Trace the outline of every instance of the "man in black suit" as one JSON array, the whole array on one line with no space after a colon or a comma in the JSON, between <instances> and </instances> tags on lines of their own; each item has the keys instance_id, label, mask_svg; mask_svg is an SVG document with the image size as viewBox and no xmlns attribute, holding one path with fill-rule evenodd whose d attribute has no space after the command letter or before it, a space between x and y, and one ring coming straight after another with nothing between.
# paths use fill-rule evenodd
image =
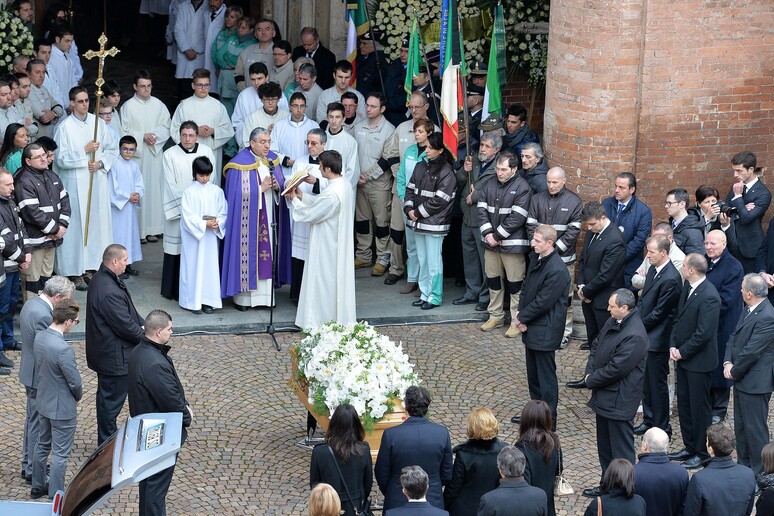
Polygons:
<instances>
[{"instance_id":1,"label":"man in black suit","mask_svg":"<svg viewBox=\"0 0 774 516\"><path fill-rule=\"evenodd\" d=\"M558 394L558 386L556 374L555 352L559 349L562 341L567 310L570 278L567 268L555 248L557 233L555 229L548 225L540 225L535 229L531 243L535 252L530 257L529 265L519 301L519 306L514 323L522 333L522 341L526 348L526 365L530 399L545 401L551 409L553 420L553 430L556 429ZM516 415L511 419L512 423L520 424L520 416Z\"/></svg>"},{"instance_id":2,"label":"man in black suit","mask_svg":"<svg viewBox=\"0 0 774 516\"><path fill-rule=\"evenodd\" d=\"M447 511L434 507L427 501L426 497L429 486L429 478L426 472L419 466L408 466L401 469L400 479L403 495L409 500L405 505L385 511L385 516L449 516Z\"/></svg>"},{"instance_id":3,"label":"man in black suit","mask_svg":"<svg viewBox=\"0 0 774 516\"><path fill-rule=\"evenodd\" d=\"M734 155L731 161L736 181L727 197L727 202L737 209L738 217L735 222L736 237L738 242L737 259L742 263L745 274L755 272L756 257L763 241L762 219L771 202L771 193L757 176L763 172L757 165L757 158L752 152L743 151Z\"/></svg>"},{"instance_id":4,"label":"man in black suit","mask_svg":"<svg viewBox=\"0 0 774 516\"><path fill-rule=\"evenodd\" d=\"M481 497L478 509L477 516L493 516L511 514L518 514L522 516L539 516L547 514L547 500L545 492L541 488L530 486L523 478L526 465L526 458L517 447L507 446L500 451L497 458L497 464L501 477L500 484L498 488L485 494Z\"/></svg>"},{"instance_id":5,"label":"man in black suit","mask_svg":"<svg viewBox=\"0 0 774 516\"><path fill-rule=\"evenodd\" d=\"M579 263L577 292L582 304L588 340L580 349L587 349L596 338L609 316L607 312L608 301L613 291L624 286L624 266L626 255L626 244L620 230L609 221L602 203L590 202L584 206L581 216L582 223L587 230ZM582 380L566 384L571 388L586 388Z\"/></svg>"},{"instance_id":6,"label":"man in black suit","mask_svg":"<svg viewBox=\"0 0 774 516\"><path fill-rule=\"evenodd\" d=\"M683 461L683 465L689 469L697 468L709 457L706 447L706 429L710 425L712 416L710 393L712 372L718 363L717 332L721 301L716 289L712 283L706 280L707 262L704 256L693 253L686 256L681 272L684 283L673 326L670 345L670 357L675 363L679 418L684 449L669 455L670 460Z\"/></svg>"},{"instance_id":7,"label":"man in black suit","mask_svg":"<svg viewBox=\"0 0 774 516\"><path fill-rule=\"evenodd\" d=\"M592 392L589 407L596 413L597 449L603 476L612 459L620 458L635 462L635 450L633 444L633 420L642 397L648 340L648 336L637 309L634 294L626 288L619 288L609 297L608 308L611 315L592 344L591 351L586 365L584 383ZM600 486L583 490L584 496L595 497L603 494Z\"/></svg>"},{"instance_id":8,"label":"man in black suit","mask_svg":"<svg viewBox=\"0 0 774 516\"><path fill-rule=\"evenodd\" d=\"M638 457L638 462L634 466L634 483L636 487L636 494L640 495L646 502L646 516L660 516L681 514L689 481L689 476L687 470L676 463L670 461L667 456L670 438L664 431L655 427L648 430L642 438L641 453Z\"/></svg>"},{"instance_id":9,"label":"man in black suit","mask_svg":"<svg viewBox=\"0 0 774 516\"><path fill-rule=\"evenodd\" d=\"M317 73L317 84L323 89L331 88L334 84L333 78L336 59L335 54L320 43L318 30L313 27L304 27L301 31L300 35L301 45L294 48L292 55L293 61L301 57L308 57L313 59Z\"/></svg>"},{"instance_id":10,"label":"man in black suit","mask_svg":"<svg viewBox=\"0 0 774 516\"><path fill-rule=\"evenodd\" d=\"M646 275L645 284L641 291L638 306L641 318L647 332L649 341L645 379L643 407L644 421L635 430L635 435L642 435L651 427L658 427L671 436L672 431L669 421L669 397L667 380L669 372L669 345L674 314L681 293L682 281L680 274L669 259L670 240L662 234L657 234L648 238L646 242L647 257L651 264Z\"/></svg>"},{"instance_id":11,"label":"man in black suit","mask_svg":"<svg viewBox=\"0 0 774 516\"><path fill-rule=\"evenodd\" d=\"M760 453L769 440L769 431L767 423L769 402L774 385L774 373L771 368L774 361L774 308L767 298L767 287L764 280L757 274L747 274L742 283L742 295L746 308L727 344L723 366L725 378L734 381L734 425L739 463L750 467L757 475L764 472Z\"/></svg>"},{"instance_id":12,"label":"man in black suit","mask_svg":"<svg viewBox=\"0 0 774 516\"><path fill-rule=\"evenodd\" d=\"M774 302L774 224L769 223L768 229L757 254L755 271L760 273L767 285L768 289L768 297L771 302Z\"/></svg>"}]
</instances>

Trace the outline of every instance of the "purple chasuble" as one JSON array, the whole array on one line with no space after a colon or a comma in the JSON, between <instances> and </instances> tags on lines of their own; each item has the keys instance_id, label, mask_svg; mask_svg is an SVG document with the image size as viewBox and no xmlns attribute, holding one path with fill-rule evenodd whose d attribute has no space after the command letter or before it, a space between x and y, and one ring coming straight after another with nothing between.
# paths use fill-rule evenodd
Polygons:
<instances>
[{"instance_id":1,"label":"purple chasuble","mask_svg":"<svg viewBox=\"0 0 774 516\"><path fill-rule=\"evenodd\" d=\"M291 284L292 245L291 228L289 209L285 198L281 196L279 206L279 218L274 220L279 220L278 231L278 264L277 277L275 277L275 287L279 288L284 284ZM269 151L267 158L274 164L274 174L279 185L279 191L282 192L285 186L285 179L284 172L277 154L273 151Z\"/></svg>"}]
</instances>

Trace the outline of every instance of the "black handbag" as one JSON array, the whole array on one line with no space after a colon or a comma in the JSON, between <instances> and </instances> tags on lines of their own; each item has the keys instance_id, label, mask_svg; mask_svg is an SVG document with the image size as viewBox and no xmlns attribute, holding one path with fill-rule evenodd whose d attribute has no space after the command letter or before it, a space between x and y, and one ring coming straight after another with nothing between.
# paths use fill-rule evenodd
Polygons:
<instances>
[{"instance_id":1,"label":"black handbag","mask_svg":"<svg viewBox=\"0 0 774 516\"><path fill-rule=\"evenodd\" d=\"M338 461L331 447L328 445L328 449L332 457L344 489L346 492L350 503L353 507L354 512L356 516L374 516L370 506L371 506L371 501L370 497L363 497L360 502L359 506L355 507L354 501L339 466Z\"/></svg>"}]
</instances>

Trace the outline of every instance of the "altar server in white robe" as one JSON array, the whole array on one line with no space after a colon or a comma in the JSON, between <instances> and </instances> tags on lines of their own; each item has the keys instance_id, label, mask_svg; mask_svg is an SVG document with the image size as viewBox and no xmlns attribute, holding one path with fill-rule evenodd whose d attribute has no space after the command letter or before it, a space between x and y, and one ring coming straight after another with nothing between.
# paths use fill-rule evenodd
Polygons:
<instances>
[{"instance_id":1,"label":"altar server in white robe","mask_svg":"<svg viewBox=\"0 0 774 516\"><path fill-rule=\"evenodd\" d=\"M140 237L150 242L158 242L157 235L162 235L165 220L162 208L162 196L164 177L162 171L162 162L163 148L170 135L170 114L165 105L158 98L151 96L152 82L150 72L140 69L134 76L134 85L135 95L124 103L121 109L121 135L131 134L138 143L134 159L138 164L142 173L145 189L143 202L139 212Z\"/></svg>"},{"instance_id":2,"label":"altar server in white robe","mask_svg":"<svg viewBox=\"0 0 774 516\"><path fill-rule=\"evenodd\" d=\"M132 159L137 147L136 139L130 135L126 135L119 139L119 151L120 157L114 163L108 175L110 190L111 211L113 232L113 243L121 244L126 248L128 255L128 264L124 272L126 276L135 276L140 273L130 265L142 259L142 255L139 232L138 215L137 211L144 193L144 187L141 172L138 165Z\"/></svg>"},{"instance_id":3,"label":"altar server in white robe","mask_svg":"<svg viewBox=\"0 0 774 516\"><path fill-rule=\"evenodd\" d=\"M209 181L214 168L209 159L203 156L195 159L192 165L193 182L184 191L181 203L181 220L182 252L180 278L180 290L179 303L182 308L189 310L196 314L212 313L214 309L222 308L220 281L219 250L219 240L225 236L227 209L227 203L222 189Z\"/></svg>"},{"instance_id":4,"label":"altar server in white robe","mask_svg":"<svg viewBox=\"0 0 774 516\"><path fill-rule=\"evenodd\" d=\"M57 24L53 30L51 52L49 60L46 66L47 73L59 87L55 90L59 93L58 103L64 106L69 104L68 94L71 88L77 85L74 79L73 70L73 64L70 58L69 53L73 43L73 31L67 23Z\"/></svg>"},{"instance_id":5,"label":"altar server in white robe","mask_svg":"<svg viewBox=\"0 0 774 516\"><path fill-rule=\"evenodd\" d=\"M344 106L340 103L331 103L327 110L328 127L326 128L328 139L326 145L326 150L336 150L342 156L343 164L343 175L352 187L353 195L355 194L360 173L360 168L358 160L358 146L357 142L343 127L345 112Z\"/></svg>"},{"instance_id":6,"label":"altar server in white robe","mask_svg":"<svg viewBox=\"0 0 774 516\"><path fill-rule=\"evenodd\" d=\"M203 0L192 0L179 4L174 27L174 36L177 47L177 59L175 77L178 81L179 86L180 100L190 95L188 85L194 70L204 66L204 49L206 41L205 26L205 16L209 16L208 3Z\"/></svg>"},{"instance_id":7,"label":"altar server in white robe","mask_svg":"<svg viewBox=\"0 0 774 516\"><path fill-rule=\"evenodd\" d=\"M275 123L274 127L271 132L272 145L278 154L287 157L288 161L283 163L283 167L289 167L293 165L295 159L306 154L305 137L309 131L319 127L318 123L305 116L306 98L300 93L295 93L291 96L290 107L290 116Z\"/></svg>"},{"instance_id":8,"label":"altar server in white robe","mask_svg":"<svg viewBox=\"0 0 774 516\"><path fill-rule=\"evenodd\" d=\"M58 148L55 157L54 170L60 177L65 188L69 193L72 213L67 235L56 251L56 274L73 277L82 276L86 270L97 270L102 262L102 254L105 248L113 242L113 235L108 180L107 175L117 157L117 143L108 127L98 118L97 140L93 141L95 116L89 113L89 96L86 88L78 86L71 89L69 94L71 114L60 123L54 135ZM90 174L93 178L88 244L84 245Z\"/></svg>"},{"instance_id":9,"label":"altar server in white robe","mask_svg":"<svg viewBox=\"0 0 774 516\"><path fill-rule=\"evenodd\" d=\"M259 87L259 96L263 104L263 106L248 115L244 122L241 137L241 148L246 148L249 144L251 130L257 127L265 127L270 133L276 123L289 117L289 111L278 108L278 101L282 96L282 92L278 84L274 82L267 82Z\"/></svg>"},{"instance_id":10,"label":"altar server in white robe","mask_svg":"<svg viewBox=\"0 0 774 516\"><path fill-rule=\"evenodd\" d=\"M252 87L248 87L241 91L237 98L231 120L238 140L242 132L245 119L252 113L262 108L263 104L258 93L259 87L268 81L268 67L259 61L250 65L248 74ZM280 109L289 110L287 98L281 95L277 107Z\"/></svg>"},{"instance_id":11,"label":"altar server in white robe","mask_svg":"<svg viewBox=\"0 0 774 516\"><path fill-rule=\"evenodd\" d=\"M181 237L180 221L181 213L181 201L184 190L190 183L191 174L193 161L198 157L203 156L208 158L211 163L215 161L213 152L209 147L198 142L198 127L194 121L186 121L181 124L179 134L181 143L166 150L163 156L163 171L164 179L163 204L165 220L163 245L164 253L161 294L168 299L178 299L180 271Z\"/></svg>"},{"instance_id":12,"label":"altar server in white robe","mask_svg":"<svg viewBox=\"0 0 774 516\"><path fill-rule=\"evenodd\" d=\"M180 125L187 120L193 120L198 126L199 132L197 141L211 148L215 156L214 167L212 182L219 187L221 183L222 161L222 148L234 134L230 119L223 104L208 94L212 89L212 76L209 70L201 68L194 71L192 85L194 95L182 101L178 106L172 118L170 132L175 143L180 143L179 132Z\"/></svg>"},{"instance_id":13,"label":"altar server in white robe","mask_svg":"<svg viewBox=\"0 0 774 516\"><path fill-rule=\"evenodd\" d=\"M354 268L353 219L354 199L350 185L342 175L341 155L335 151L325 151L320 156L320 172L328 181L327 187L319 195L305 194L298 187L287 195L294 208L293 217L296 222L310 223L309 252L306 262L295 324L305 330L329 321L345 324L356 322L356 310Z\"/></svg>"}]
</instances>

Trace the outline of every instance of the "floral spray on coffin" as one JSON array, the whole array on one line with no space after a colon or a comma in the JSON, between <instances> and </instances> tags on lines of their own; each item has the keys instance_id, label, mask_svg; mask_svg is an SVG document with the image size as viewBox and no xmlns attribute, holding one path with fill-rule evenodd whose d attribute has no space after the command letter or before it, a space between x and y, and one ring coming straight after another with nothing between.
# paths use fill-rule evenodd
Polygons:
<instances>
[{"instance_id":1,"label":"floral spray on coffin","mask_svg":"<svg viewBox=\"0 0 774 516\"><path fill-rule=\"evenodd\" d=\"M300 401L314 417L323 429L327 430L330 416L340 403L349 403L357 410L366 432L366 439L375 460L384 430L400 424L407 418L401 398L409 386L417 385L420 381L400 343L395 343L366 322L344 325L331 322L312 328L300 342L290 347L292 362L290 384Z\"/></svg>"}]
</instances>

